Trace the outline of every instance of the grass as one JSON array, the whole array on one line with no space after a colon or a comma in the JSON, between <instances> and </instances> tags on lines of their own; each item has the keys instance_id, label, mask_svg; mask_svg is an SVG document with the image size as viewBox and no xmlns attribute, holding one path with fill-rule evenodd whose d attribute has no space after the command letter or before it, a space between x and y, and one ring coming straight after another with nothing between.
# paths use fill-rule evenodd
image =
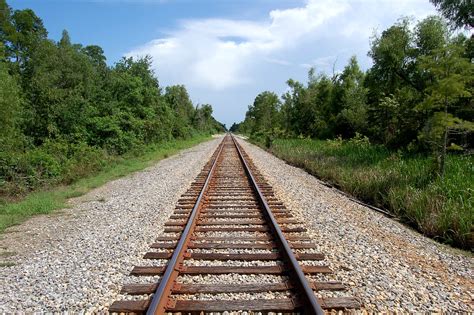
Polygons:
<instances>
[{"instance_id":1,"label":"grass","mask_svg":"<svg viewBox=\"0 0 474 315\"><path fill-rule=\"evenodd\" d=\"M448 155L446 174L443 180L436 174L432 158L419 155L415 156L402 153L391 152L382 146L372 145L362 140L332 140L324 141L305 139L275 139L270 149L274 154L293 165L301 167L325 181L329 182L344 191L366 202L388 210L426 235L457 247L473 250L474 242L473 238L474 224L474 160L473 156Z\"/></svg>"},{"instance_id":2,"label":"grass","mask_svg":"<svg viewBox=\"0 0 474 315\"><path fill-rule=\"evenodd\" d=\"M6 228L20 223L34 215L51 213L53 211L62 208L67 207L67 199L80 196L86 193L92 189L98 187L111 180L119 178L152 165L159 160L170 156L183 149L191 147L199 143L210 139L210 136L205 136L201 135L185 140L177 140L170 142L148 146L138 155L130 155L114 159L110 163L97 173L84 177L69 185L56 187L46 190L33 192L23 197L20 201L14 202L3 200L0 206L0 232L4 232Z\"/></svg>"}]
</instances>

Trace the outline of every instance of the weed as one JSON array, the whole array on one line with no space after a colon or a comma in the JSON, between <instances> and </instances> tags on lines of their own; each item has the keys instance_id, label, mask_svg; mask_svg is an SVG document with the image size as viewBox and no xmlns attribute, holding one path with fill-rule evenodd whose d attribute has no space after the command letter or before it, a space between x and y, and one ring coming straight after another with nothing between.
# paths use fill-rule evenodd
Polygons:
<instances>
[{"instance_id":1,"label":"weed","mask_svg":"<svg viewBox=\"0 0 474 315\"><path fill-rule=\"evenodd\" d=\"M392 152L381 146L371 144L365 139L360 137L347 141L340 139L325 141L306 139L278 139L273 141L271 149L272 153L290 163L303 168L322 179L334 184L341 189L366 202L385 208L426 235L456 246L469 249L474 246L473 234L474 216L474 156L448 155L445 178L441 179L436 174L432 159L426 156L406 154L402 152Z\"/></svg>"},{"instance_id":2,"label":"weed","mask_svg":"<svg viewBox=\"0 0 474 315\"><path fill-rule=\"evenodd\" d=\"M177 140L160 144L155 144L148 147L143 150L143 154L137 155L129 154L111 161L99 171L97 170L84 177L77 179L68 185L58 186L42 191L35 191L28 194L19 201L15 202L11 202L5 199L0 202L0 232L3 232L6 228L20 223L33 215L49 213L57 209L67 207L66 202L68 198L79 197L92 189L100 186L109 181L143 169L162 159L166 156L172 155L183 149L193 146L199 143L210 139L210 136L198 136L185 140Z\"/></svg>"}]
</instances>

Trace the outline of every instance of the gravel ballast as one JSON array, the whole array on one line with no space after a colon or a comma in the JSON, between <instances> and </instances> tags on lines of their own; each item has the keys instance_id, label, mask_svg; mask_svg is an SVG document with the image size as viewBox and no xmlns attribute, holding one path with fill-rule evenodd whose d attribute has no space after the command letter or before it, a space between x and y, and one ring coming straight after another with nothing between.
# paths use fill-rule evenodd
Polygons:
<instances>
[{"instance_id":1,"label":"gravel ballast","mask_svg":"<svg viewBox=\"0 0 474 315\"><path fill-rule=\"evenodd\" d=\"M259 148L240 139L241 144L273 188L277 197L307 226L308 232L315 240L318 251L327 255L327 260L335 273L324 279L343 281L350 288L349 292L363 303L366 310L373 311L436 312L441 311L473 312L474 283L473 258L471 254L450 248L425 237L406 226L375 211L358 204L332 189L324 185L320 181L303 170L292 166Z\"/></svg>"},{"instance_id":2,"label":"gravel ballast","mask_svg":"<svg viewBox=\"0 0 474 315\"><path fill-rule=\"evenodd\" d=\"M133 266L143 264L142 255L149 250L149 246L163 229L163 224L167 220L179 198L186 190L216 149L222 138L213 140L183 151L176 155L159 162L154 166L107 184L71 201L71 208L61 210L49 215L37 216L18 226L10 228L2 235L1 245L3 265L0 269L0 312L35 312L82 311L93 312L105 309L115 300L124 281Z\"/></svg>"},{"instance_id":3,"label":"gravel ballast","mask_svg":"<svg viewBox=\"0 0 474 315\"><path fill-rule=\"evenodd\" d=\"M71 202L72 207L47 216L38 216L17 227L10 228L2 237L1 243L4 261L11 261L15 265L0 267L0 312L104 312L113 301L123 299L140 299L144 296L124 296L118 293L124 283L155 283L160 277L128 277L129 272L134 265L163 265L166 260L147 260L141 259L158 235L162 235L163 228L180 196L184 193L213 153L221 139L219 138L184 151L177 155L161 161L148 169L109 183ZM440 245L397 222L349 200L302 170L291 166L257 147L239 140L256 165L274 189L276 195L308 229L308 233L317 245L314 249L299 250L326 254L324 264L328 263L335 273L330 275L313 275L313 280L335 280L344 282L349 288L349 292L323 292L325 296L353 296L359 299L367 311L473 311L473 258L468 254ZM269 275L227 275L180 275L180 281L187 283L266 283L281 282L280 277ZM197 235L235 237L253 234L241 232L198 232ZM246 265L238 261L199 261L199 265ZM227 294L220 297L226 299L261 297L272 298L268 293L259 295ZM213 299L217 297L201 294L181 298L200 299ZM234 249L229 252L269 252L264 250L244 250ZM195 260L188 260L185 265L197 265ZM209 252L197 248L195 252Z\"/></svg>"}]
</instances>

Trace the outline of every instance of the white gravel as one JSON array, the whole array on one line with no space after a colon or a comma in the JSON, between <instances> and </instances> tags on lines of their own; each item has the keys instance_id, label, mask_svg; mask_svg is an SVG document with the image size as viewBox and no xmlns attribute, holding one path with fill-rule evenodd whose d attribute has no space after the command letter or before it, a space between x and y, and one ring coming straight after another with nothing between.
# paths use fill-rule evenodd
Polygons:
<instances>
[{"instance_id":1,"label":"white gravel","mask_svg":"<svg viewBox=\"0 0 474 315\"><path fill-rule=\"evenodd\" d=\"M321 280L331 279L341 281L350 287L349 293L360 300L368 311L436 312L440 311L457 312L474 312L474 260L472 254L444 246L381 214L351 201L346 197L325 186L314 177L302 170L288 165L283 161L247 142L239 140L262 174L273 187L276 195L308 228L308 234L312 236L317 244L316 251L326 254L329 263L335 274L313 278Z\"/></svg>"},{"instance_id":2,"label":"white gravel","mask_svg":"<svg viewBox=\"0 0 474 315\"><path fill-rule=\"evenodd\" d=\"M53 214L35 217L20 225L8 229L1 239L2 260L7 260L15 265L0 267L0 312L37 312L82 311L91 312L100 310L109 305L118 298L118 293L126 277L134 265L144 263L142 257L156 236L163 231L163 224L167 220L179 198L186 190L215 150L222 138L219 138L199 145L159 162L154 166L121 179L113 181L81 197L71 201L71 208L61 210ZM144 277L136 280L149 280L158 278ZM7 253L16 253L12 257ZM160 264L156 261L150 264Z\"/></svg>"}]
</instances>

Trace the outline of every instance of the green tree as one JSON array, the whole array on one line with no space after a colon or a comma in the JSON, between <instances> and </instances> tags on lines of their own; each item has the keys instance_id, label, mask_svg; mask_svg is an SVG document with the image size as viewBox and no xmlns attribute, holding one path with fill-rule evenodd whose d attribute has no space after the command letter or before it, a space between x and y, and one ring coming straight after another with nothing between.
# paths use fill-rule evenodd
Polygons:
<instances>
[{"instance_id":1,"label":"green tree","mask_svg":"<svg viewBox=\"0 0 474 315\"><path fill-rule=\"evenodd\" d=\"M2 25L2 35L6 44L7 58L13 58L19 68L25 64L38 46L47 36L47 32L43 25L42 20L30 9L26 9L24 10L16 10L12 13L10 18L5 20L5 21ZM8 15L8 9L3 5L3 15Z\"/></svg>"},{"instance_id":2,"label":"green tree","mask_svg":"<svg viewBox=\"0 0 474 315\"><path fill-rule=\"evenodd\" d=\"M195 110L186 88L182 85L175 85L166 87L164 97L166 102L170 107L173 111L175 115L175 121L173 131L173 135L176 137L188 137L191 131L190 127L193 119Z\"/></svg>"},{"instance_id":3,"label":"green tree","mask_svg":"<svg viewBox=\"0 0 474 315\"><path fill-rule=\"evenodd\" d=\"M311 126L314 121L314 111L308 102L307 90L303 84L290 78L287 82L290 90L282 96L283 100L283 103L281 107L283 124L287 134L303 135L307 135L310 130Z\"/></svg>"},{"instance_id":4,"label":"green tree","mask_svg":"<svg viewBox=\"0 0 474 315\"><path fill-rule=\"evenodd\" d=\"M21 115L21 106L20 89L15 79L8 72L8 65L4 62L0 61L0 141L0 152L6 153L7 152L11 152L18 149L21 143L21 133L19 128Z\"/></svg>"},{"instance_id":5,"label":"green tree","mask_svg":"<svg viewBox=\"0 0 474 315\"><path fill-rule=\"evenodd\" d=\"M404 19L384 31L381 36L375 36L369 55L373 58L374 63L368 72L364 83L367 88L368 118L373 122L369 129L372 140L381 142L393 148L405 147L416 140L419 133L432 113L428 110L421 110L416 107L425 97L425 90L430 81L432 75L420 66L420 61L423 56L428 56L441 47L445 46L449 36L446 24L438 17L429 17L417 23L413 30L408 20Z\"/></svg>"},{"instance_id":6,"label":"green tree","mask_svg":"<svg viewBox=\"0 0 474 315\"><path fill-rule=\"evenodd\" d=\"M472 95L472 87L474 71L474 65L465 58L462 57L462 48L458 45L450 43L444 47L437 49L430 55L426 56L421 59L421 67L426 71L430 73L433 78L431 83L426 90L427 96L420 107L424 109L428 108L434 113L428 124L430 137L428 140L435 143L435 150L439 164L439 174L444 177L446 154L450 130L463 130L474 131L472 122L467 122L453 116L449 113L452 107L456 105L461 98L470 98ZM441 111L444 115L439 115Z\"/></svg>"},{"instance_id":7,"label":"green tree","mask_svg":"<svg viewBox=\"0 0 474 315\"><path fill-rule=\"evenodd\" d=\"M88 114L90 102L95 88L95 69L86 56L79 52L70 42L65 32L63 38L57 45L50 41L43 41L35 50L26 66L26 70L23 77L30 114L28 127L26 131L39 145L47 138L56 138L64 136L75 138L81 138L86 134L84 130Z\"/></svg>"},{"instance_id":8,"label":"green tree","mask_svg":"<svg viewBox=\"0 0 474 315\"><path fill-rule=\"evenodd\" d=\"M335 94L334 103L342 105L338 110L336 119L337 123L335 133L340 135L349 136L353 136L357 132L362 133L366 130L367 124L367 106L366 102L367 94L367 89L364 85L364 80L365 76L358 64L356 57L354 56L349 60L349 64L344 69L335 84Z\"/></svg>"},{"instance_id":9,"label":"green tree","mask_svg":"<svg viewBox=\"0 0 474 315\"><path fill-rule=\"evenodd\" d=\"M255 122L253 126L252 133L261 132L272 132L272 129L277 126L278 122L278 111L280 106L280 102L278 97L274 92L265 91L256 96L253 105L249 107L249 115Z\"/></svg>"},{"instance_id":10,"label":"green tree","mask_svg":"<svg viewBox=\"0 0 474 315\"><path fill-rule=\"evenodd\" d=\"M472 0L430 0L442 14L446 18L451 21L452 25L455 27L474 27L474 4Z\"/></svg>"}]
</instances>

